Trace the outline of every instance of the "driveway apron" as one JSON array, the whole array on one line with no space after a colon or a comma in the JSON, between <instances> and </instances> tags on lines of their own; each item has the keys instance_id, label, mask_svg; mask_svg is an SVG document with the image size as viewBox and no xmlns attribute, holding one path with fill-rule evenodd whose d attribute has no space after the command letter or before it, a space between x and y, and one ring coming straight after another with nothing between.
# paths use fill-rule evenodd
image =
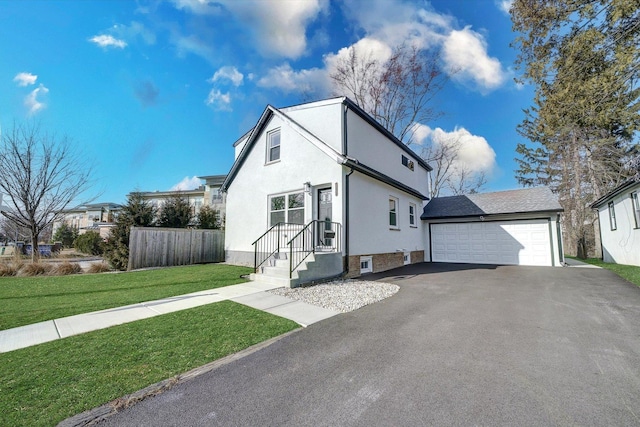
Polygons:
<instances>
[{"instance_id":1,"label":"driveway apron","mask_svg":"<svg viewBox=\"0 0 640 427\"><path fill-rule=\"evenodd\" d=\"M312 325L238 361L226 365L133 406L105 421L106 426L162 425L167 426L232 425L315 426L436 425L640 425L640 290L606 270L572 268L420 264L366 277L400 285L400 291L389 299Z\"/></svg>"}]
</instances>

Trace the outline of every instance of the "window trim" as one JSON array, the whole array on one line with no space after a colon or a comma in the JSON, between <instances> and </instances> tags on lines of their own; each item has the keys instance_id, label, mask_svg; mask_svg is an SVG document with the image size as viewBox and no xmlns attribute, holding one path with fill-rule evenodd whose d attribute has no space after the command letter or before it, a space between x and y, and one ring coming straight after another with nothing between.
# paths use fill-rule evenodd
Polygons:
<instances>
[{"instance_id":1,"label":"window trim","mask_svg":"<svg viewBox=\"0 0 640 427\"><path fill-rule=\"evenodd\" d=\"M286 223L290 223L289 218L289 212L293 210L298 211L302 210L302 223L299 224L303 226L305 222L306 206L306 199L305 194L303 189L299 189L285 193L281 193L269 195L267 197L268 208L267 213L268 218L267 219L268 226L271 227L276 224L272 224L272 213L277 212L284 212L284 218L282 222ZM289 207L290 201L290 196L300 194L302 195L302 206L293 208ZM284 197L284 204L283 209L273 210L272 207L272 200L278 197Z\"/></svg>"},{"instance_id":2,"label":"window trim","mask_svg":"<svg viewBox=\"0 0 640 427\"><path fill-rule=\"evenodd\" d=\"M615 212L615 206L613 201L608 202L608 206L610 225L611 231L613 231L617 230L617 222Z\"/></svg>"},{"instance_id":3,"label":"window trim","mask_svg":"<svg viewBox=\"0 0 640 427\"><path fill-rule=\"evenodd\" d=\"M399 199L393 196L389 196L388 201L389 202L388 209L388 224L391 230L399 230ZM395 224L392 224L392 214L394 220ZM391 205L392 201L394 204L393 210Z\"/></svg>"},{"instance_id":4,"label":"window trim","mask_svg":"<svg viewBox=\"0 0 640 427\"><path fill-rule=\"evenodd\" d=\"M640 229L640 200L638 196L638 193L639 192L635 191L630 194L631 198L632 206L632 214L635 220L635 229Z\"/></svg>"},{"instance_id":5,"label":"window trim","mask_svg":"<svg viewBox=\"0 0 640 427\"><path fill-rule=\"evenodd\" d=\"M414 167L414 162L404 155L401 155L401 161L402 165L408 168L409 170L414 171L415 165Z\"/></svg>"},{"instance_id":6,"label":"window trim","mask_svg":"<svg viewBox=\"0 0 640 427\"><path fill-rule=\"evenodd\" d=\"M271 131L267 133L266 140L266 160L265 164L270 164L275 163L280 161L281 157L281 129L279 128ZM275 135L278 135L278 142L277 146L270 146L272 139ZM272 152L276 147L278 148L278 159L271 159Z\"/></svg>"},{"instance_id":7,"label":"window trim","mask_svg":"<svg viewBox=\"0 0 640 427\"><path fill-rule=\"evenodd\" d=\"M361 256L360 259L360 274L371 273L373 273L373 257L371 256ZM369 267L363 268L362 265L363 263L367 262L368 266Z\"/></svg>"},{"instance_id":8,"label":"window trim","mask_svg":"<svg viewBox=\"0 0 640 427\"><path fill-rule=\"evenodd\" d=\"M409 216L409 223L410 227L417 228L416 216L417 206L415 203L409 202L408 206L409 206L408 210ZM413 209L413 214L412 212Z\"/></svg>"}]
</instances>

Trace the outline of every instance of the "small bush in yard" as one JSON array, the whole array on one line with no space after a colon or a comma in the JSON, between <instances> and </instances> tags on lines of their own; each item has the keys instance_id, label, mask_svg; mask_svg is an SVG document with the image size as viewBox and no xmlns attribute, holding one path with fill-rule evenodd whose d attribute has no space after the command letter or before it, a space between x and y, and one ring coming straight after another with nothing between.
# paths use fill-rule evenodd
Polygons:
<instances>
[{"instance_id":1,"label":"small bush in yard","mask_svg":"<svg viewBox=\"0 0 640 427\"><path fill-rule=\"evenodd\" d=\"M79 251L87 254L96 255L101 255L104 250L104 243L102 238L98 232L93 231L89 231L79 236L78 236L74 242L75 249Z\"/></svg>"},{"instance_id":2,"label":"small bush in yard","mask_svg":"<svg viewBox=\"0 0 640 427\"><path fill-rule=\"evenodd\" d=\"M107 272L111 270L108 264L104 262L100 262L102 263L91 263L88 269L88 273L100 273Z\"/></svg>"},{"instance_id":3,"label":"small bush in yard","mask_svg":"<svg viewBox=\"0 0 640 427\"><path fill-rule=\"evenodd\" d=\"M39 263L30 263L26 264L18 271L17 276L33 276L46 275L50 273L54 268L51 264Z\"/></svg>"},{"instance_id":4,"label":"small bush in yard","mask_svg":"<svg viewBox=\"0 0 640 427\"><path fill-rule=\"evenodd\" d=\"M77 274L82 272L82 269L78 263L64 262L60 264L55 268L55 274L60 276L65 275Z\"/></svg>"},{"instance_id":5,"label":"small bush in yard","mask_svg":"<svg viewBox=\"0 0 640 427\"><path fill-rule=\"evenodd\" d=\"M20 268L13 263L3 263L1 264L0 265L0 277L15 276L16 276L17 273L19 269Z\"/></svg>"}]
</instances>

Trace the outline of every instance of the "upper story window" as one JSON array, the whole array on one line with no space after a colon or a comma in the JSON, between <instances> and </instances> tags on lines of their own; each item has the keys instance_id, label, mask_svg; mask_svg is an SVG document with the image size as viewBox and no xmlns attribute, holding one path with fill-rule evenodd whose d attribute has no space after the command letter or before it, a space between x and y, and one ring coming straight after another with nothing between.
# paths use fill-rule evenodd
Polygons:
<instances>
[{"instance_id":1,"label":"upper story window","mask_svg":"<svg viewBox=\"0 0 640 427\"><path fill-rule=\"evenodd\" d=\"M398 210L398 199L394 197L389 197L389 226L392 228L398 228L398 218L397 214Z\"/></svg>"},{"instance_id":2,"label":"upper story window","mask_svg":"<svg viewBox=\"0 0 640 427\"><path fill-rule=\"evenodd\" d=\"M615 215L614 202L612 201L608 203L608 207L610 222L611 230L616 230L617 228L616 217Z\"/></svg>"},{"instance_id":3,"label":"upper story window","mask_svg":"<svg viewBox=\"0 0 640 427\"><path fill-rule=\"evenodd\" d=\"M640 228L640 201L638 197L638 194L639 193L635 192L631 194L632 204L635 221L635 228Z\"/></svg>"},{"instance_id":4,"label":"upper story window","mask_svg":"<svg viewBox=\"0 0 640 427\"><path fill-rule=\"evenodd\" d=\"M402 164L408 168L413 171L414 169L414 162L407 157L403 155L402 154L401 161L402 159Z\"/></svg>"},{"instance_id":5,"label":"upper story window","mask_svg":"<svg viewBox=\"0 0 640 427\"><path fill-rule=\"evenodd\" d=\"M409 222L410 226L415 227L416 227L416 216L415 218L416 212L416 205L413 203L409 203Z\"/></svg>"},{"instance_id":6,"label":"upper story window","mask_svg":"<svg viewBox=\"0 0 640 427\"><path fill-rule=\"evenodd\" d=\"M215 189L212 189L211 194L211 196L212 202L221 201L223 198L223 194L219 187Z\"/></svg>"},{"instance_id":7,"label":"upper story window","mask_svg":"<svg viewBox=\"0 0 640 427\"><path fill-rule=\"evenodd\" d=\"M280 159L280 129L271 132L267 134L267 163L276 161Z\"/></svg>"}]
</instances>

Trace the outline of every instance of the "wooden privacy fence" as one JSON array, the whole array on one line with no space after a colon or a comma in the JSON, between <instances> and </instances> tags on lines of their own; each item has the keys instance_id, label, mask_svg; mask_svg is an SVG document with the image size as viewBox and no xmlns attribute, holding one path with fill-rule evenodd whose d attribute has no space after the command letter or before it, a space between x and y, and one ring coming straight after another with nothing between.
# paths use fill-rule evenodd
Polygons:
<instances>
[{"instance_id":1,"label":"wooden privacy fence","mask_svg":"<svg viewBox=\"0 0 640 427\"><path fill-rule=\"evenodd\" d=\"M224 245L224 231L218 230L186 229L179 229L144 227L132 227L130 235L128 270L143 268L196 264L203 263L223 262L225 258Z\"/></svg>"}]
</instances>

